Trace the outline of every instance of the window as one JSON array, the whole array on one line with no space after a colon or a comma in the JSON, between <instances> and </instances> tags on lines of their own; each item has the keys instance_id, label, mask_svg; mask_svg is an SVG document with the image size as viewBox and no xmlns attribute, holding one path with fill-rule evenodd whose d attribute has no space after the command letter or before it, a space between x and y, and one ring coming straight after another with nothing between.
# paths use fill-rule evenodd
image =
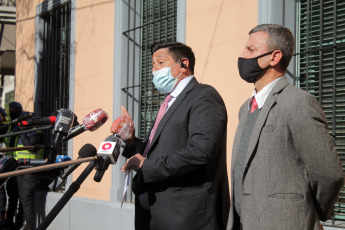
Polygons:
<instances>
[{"instance_id":1,"label":"window","mask_svg":"<svg viewBox=\"0 0 345 230\"><path fill-rule=\"evenodd\" d=\"M299 0L297 6L297 40L296 45L297 49L296 56L296 85L314 95L319 101L325 113L329 126L329 131L332 136L343 166L345 162L345 32L344 28L345 24L345 2L337 0ZM342 190L338 201L335 207L335 219L340 219L345 220L345 190Z\"/></svg>"},{"instance_id":2,"label":"window","mask_svg":"<svg viewBox=\"0 0 345 230\"><path fill-rule=\"evenodd\" d=\"M37 25L37 29L39 32L38 43L35 44L40 47L39 52L36 53L38 61L37 67L38 71L36 87L36 99L38 103L35 112L40 116L49 116L54 112L62 108L69 108L69 82L70 70L69 66L70 60L70 38L71 16L71 5L70 0L64 3L56 3L52 9L48 10L48 2L42 3L40 7L45 11L39 14L39 22ZM63 154L67 154L67 143L65 143L63 147ZM46 139L50 140L49 133Z\"/></svg>"},{"instance_id":3,"label":"window","mask_svg":"<svg viewBox=\"0 0 345 230\"><path fill-rule=\"evenodd\" d=\"M127 56L122 58L127 58L127 73L125 85L122 90L125 94L125 106L133 117L134 122L136 123L135 127L140 127L137 131L137 136L142 139L146 137L158 112L160 104L164 99L165 95L158 92L154 87L152 81L152 64L150 49L151 44L158 41L176 41L176 22L177 0L132 0L127 2L128 12L128 29L122 33L126 37L127 51Z\"/></svg>"},{"instance_id":4,"label":"window","mask_svg":"<svg viewBox=\"0 0 345 230\"><path fill-rule=\"evenodd\" d=\"M40 55L41 73L39 77L42 87L36 90L41 90L40 104L42 111L42 116L49 116L53 112L61 108L68 108L69 96L69 56L70 48L69 50L70 38L70 16L71 12L70 7L70 3L57 7L41 16L43 22L42 29L43 43L42 54Z\"/></svg>"}]
</instances>

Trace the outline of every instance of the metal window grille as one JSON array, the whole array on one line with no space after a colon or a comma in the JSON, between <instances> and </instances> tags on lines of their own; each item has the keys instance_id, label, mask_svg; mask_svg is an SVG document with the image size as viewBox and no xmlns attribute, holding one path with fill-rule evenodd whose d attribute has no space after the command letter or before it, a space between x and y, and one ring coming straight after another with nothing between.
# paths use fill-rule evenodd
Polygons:
<instances>
[{"instance_id":1,"label":"metal window grille","mask_svg":"<svg viewBox=\"0 0 345 230\"><path fill-rule=\"evenodd\" d=\"M42 34L43 49L40 58L40 66L41 70L38 78L39 84L41 87L36 90L40 90L39 105L42 116L50 116L51 114L59 109L69 107L69 80L70 70L69 66L70 42L71 10L71 2L61 5L40 16L43 23ZM63 154L66 154L67 150L67 142L63 147ZM51 138L47 137L48 141Z\"/></svg>"},{"instance_id":2,"label":"metal window grille","mask_svg":"<svg viewBox=\"0 0 345 230\"><path fill-rule=\"evenodd\" d=\"M325 113L329 126L329 131L333 139L344 169L345 159L345 64L345 32L344 28L345 24L345 1L335 0L299 0L297 6L298 11L297 26L296 59L297 63L296 68L296 85L314 95L320 103ZM340 194L339 199L335 206L333 220L345 220L345 190L343 189Z\"/></svg>"},{"instance_id":3,"label":"metal window grille","mask_svg":"<svg viewBox=\"0 0 345 230\"><path fill-rule=\"evenodd\" d=\"M152 83L152 62L150 50L150 45L155 42L160 41L176 41L176 22L177 0L128 0L128 16L127 20L128 25L128 29L122 33L127 38L127 73L125 85L122 89L126 96L125 106L135 121L139 138L144 139L148 133L153 122L158 112L161 101L164 100L164 94L160 94L154 87ZM133 199L129 194L127 201Z\"/></svg>"}]
</instances>

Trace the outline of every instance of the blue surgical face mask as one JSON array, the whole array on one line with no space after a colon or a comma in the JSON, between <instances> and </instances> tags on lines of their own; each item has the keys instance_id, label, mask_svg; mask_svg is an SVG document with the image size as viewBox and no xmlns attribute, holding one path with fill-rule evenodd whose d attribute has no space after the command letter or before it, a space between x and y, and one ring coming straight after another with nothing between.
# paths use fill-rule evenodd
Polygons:
<instances>
[{"instance_id":1,"label":"blue surgical face mask","mask_svg":"<svg viewBox=\"0 0 345 230\"><path fill-rule=\"evenodd\" d=\"M179 76L180 76L181 72L175 79L172 75L171 72L171 67L174 66L177 62L172 65L172 66L163 68L152 72L153 76L153 80L152 80L156 88L162 93L171 93L174 88Z\"/></svg>"}]
</instances>

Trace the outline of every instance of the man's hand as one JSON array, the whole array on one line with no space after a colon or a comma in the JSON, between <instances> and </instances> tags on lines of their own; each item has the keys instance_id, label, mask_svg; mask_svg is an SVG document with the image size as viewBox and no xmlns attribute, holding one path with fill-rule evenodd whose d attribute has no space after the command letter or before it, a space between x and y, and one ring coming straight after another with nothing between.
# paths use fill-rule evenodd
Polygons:
<instances>
[{"instance_id":1,"label":"man's hand","mask_svg":"<svg viewBox=\"0 0 345 230\"><path fill-rule=\"evenodd\" d=\"M141 154L137 153L137 154L128 159L126 163L121 169L122 172L124 172L128 170L133 169L134 171L138 171L142 166L145 159Z\"/></svg>"}]
</instances>

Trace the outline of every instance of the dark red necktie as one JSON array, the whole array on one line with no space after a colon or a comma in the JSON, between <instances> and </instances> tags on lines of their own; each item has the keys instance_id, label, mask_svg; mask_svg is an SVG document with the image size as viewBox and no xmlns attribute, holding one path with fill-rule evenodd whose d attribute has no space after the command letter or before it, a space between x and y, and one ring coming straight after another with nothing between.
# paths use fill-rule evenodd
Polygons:
<instances>
[{"instance_id":1,"label":"dark red necktie","mask_svg":"<svg viewBox=\"0 0 345 230\"><path fill-rule=\"evenodd\" d=\"M254 97L252 102L251 109L250 113L254 112L258 107L255 97Z\"/></svg>"}]
</instances>

